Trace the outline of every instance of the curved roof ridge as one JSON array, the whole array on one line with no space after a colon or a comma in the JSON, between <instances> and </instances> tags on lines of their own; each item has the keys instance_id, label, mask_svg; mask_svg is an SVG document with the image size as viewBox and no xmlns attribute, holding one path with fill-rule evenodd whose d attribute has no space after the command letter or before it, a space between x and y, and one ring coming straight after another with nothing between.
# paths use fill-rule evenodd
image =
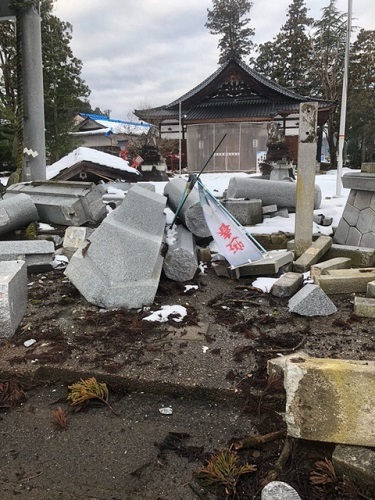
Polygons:
<instances>
[{"instance_id":1,"label":"curved roof ridge","mask_svg":"<svg viewBox=\"0 0 375 500\"><path fill-rule=\"evenodd\" d=\"M304 96L286 88L275 82L263 76L241 60L235 58L231 58L226 62L221 65L218 69L199 84L189 91L167 105L159 107L166 109L171 108L177 105L181 102L183 102L192 97L212 82L222 72L231 64L237 64L240 68L246 72L256 81L260 84L269 88L279 93L284 96L300 101L324 101L324 99L307 96Z\"/></svg>"}]
</instances>

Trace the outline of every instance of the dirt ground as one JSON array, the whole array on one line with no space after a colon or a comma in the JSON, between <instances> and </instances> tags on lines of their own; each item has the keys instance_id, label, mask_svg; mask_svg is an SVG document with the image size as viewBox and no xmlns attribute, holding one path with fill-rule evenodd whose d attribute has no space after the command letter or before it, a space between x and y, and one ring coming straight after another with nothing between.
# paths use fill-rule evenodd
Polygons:
<instances>
[{"instance_id":1,"label":"dirt ground","mask_svg":"<svg viewBox=\"0 0 375 500\"><path fill-rule=\"evenodd\" d=\"M332 474L322 483L318 463L331 457L333 445L286 440L282 414L285 404L281 380L268 380L266 369L268 359L302 350L315 357L375 360L375 339L374 320L356 317L353 312L353 295L331 296L339 311L332 316L308 318L289 313L286 299L276 298L253 287L251 279L231 280L217 277L211 268L190 282L199 288L185 292L185 284L174 283L163 276L151 312L163 305L179 304L186 306L188 314L180 324L172 318L166 323L143 321L151 310L125 311L104 311L86 302L61 271L30 275L28 307L26 314L14 337L0 342L0 477L1 499L144 499L177 500L228 498L259 499L262 486L275 477L296 487L303 500L366 498L366 491L344 479L336 478ZM240 462L256 466L256 470L234 478L231 484L203 487L196 474L218 450L233 446L247 436L258 436L277 432L270 442L253 444L237 451ZM67 403L68 384L79 380L78 374L94 375L107 383L114 413L104 405L91 404L77 412ZM4 390L9 381L19 384L25 395L23 403L12 405ZM59 405L67 415L68 427L60 430L52 421L53 412ZM164 415L159 410L164 407L172 407L172 415ZM26 349L24 341L34 338L37 342ZM126 384L118 383L122 376L126 378Z\"/></svg>"}]
</instances>

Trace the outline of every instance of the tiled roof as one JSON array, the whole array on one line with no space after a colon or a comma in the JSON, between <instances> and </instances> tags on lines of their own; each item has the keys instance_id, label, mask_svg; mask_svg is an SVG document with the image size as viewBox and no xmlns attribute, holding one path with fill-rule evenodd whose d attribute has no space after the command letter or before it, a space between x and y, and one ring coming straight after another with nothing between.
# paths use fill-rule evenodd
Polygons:
<instances>
[{"instance_id":1,"label":"tiled roof","mask_svg":"<svg viewBox=\"0 0 375 500\"><path fill-rule=\"evenodd\" d=\"M186 121L235 118L270 118L282 112L287 113L299 112L299 103L304 102L318 102L319 109L328 109L333 107L334 103L330 101L300 95L264 77L241 61L235 59L231 59L198 85L174 101L167 105L145 110L134 110L136 115L149 121L158 121L178 118L180 101L182 115L186 116ZM223 82L226 73L232 70L242 72L247 85L250 90L246 95L240 95L223 97L215 91ZM217 87L214 86L217 81Z\"/></svg>"}]
</instances>

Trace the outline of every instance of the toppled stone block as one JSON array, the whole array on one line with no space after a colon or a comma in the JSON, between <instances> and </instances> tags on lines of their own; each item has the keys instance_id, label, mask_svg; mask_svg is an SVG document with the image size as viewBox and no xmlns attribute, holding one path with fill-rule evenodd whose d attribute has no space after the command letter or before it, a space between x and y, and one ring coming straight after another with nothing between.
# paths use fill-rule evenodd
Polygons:
<instances>
[{"instance_id":1,"label":"toppled stone block","mask_svg":"<svg viewBox=\"0 0 375 500\"><path fill-rule=\"evenodd\" d=\"M293 267L294 272L305 272L309 270L312 265L318 262L322 255L332 246L333 240L328 236L321 236L316 240L315 240L307 250L294 262Z\"/></svg>"},{"instance_id":2,"label":"toppled stone block","mask_svg":"<svg viewBox=\"0 0 375 500\"><path fill-rule=\"evenodd\" d=\"M195 236L203 238L211 237L211 233L207 225L203 211L200 203L199 192L194 188L190 193L178 214L178 217L190 232L192 232ZM175 178L167 183L164 190L164 194L168 199L168 204L175 213L184 194L186 186L186 180L179 178Z\"/></svg>"},{"instance_id":3,"label":"toppled stone block","mask_svg":"<svg viewBox=\"0 0 375 500\"><path fill-rule=\"evenodd\" d=\"M283 250L274 250L267 253L262 260L260 260L234 268L220 263L214 265L214 270L218 276L227 277L233 279L238 279L244 276L250 276L273 275L278 273L281 268L290 264L293 260L293 253Z\"/></svg>"},{"instance_id":4,"label":"toppled stone block","mask_svg":"<svg viewBox=\"0 0 375 500\"><path fill-rule=\"evenodd\" d=\"M0 262L0 337L9 338L14 334L23 318L27 307L27 268L25 262L20 260L16 261L6 261Z\"/></svg>"},{"instance_id":5,"label":"toppled stone block","mask_svg":"<svg viewBox=\"0 0 375 500\"><path fill-rule=\"evenodd\" d=\"M333 243L332 245L324 255L322 258L323 261L328 260L339 257L345 257L351 259L351 263L353 267L370 267L374 266L375 262L375 248L369 248L356 246L344 245Z\"/></svg>"},{"instance_id":6,"label":"toppled stone block","mask_svg":"<svg viewBox=\"0 0 375 500\"><path fill-rule=\"evenodd\" d=\"M261 199L263 205L270 205L275 204L280 208L287 208L295 212L296 204L296 183L287 181L275 181L256 178L251 177L247 178L243 177L232 177L229 182L227 192L227 198ZM315 186L314 199L314 209L319 209L321 202L321 191L319 186Z\"/></svg>"},{"instance_id":7,"label":"toppled stone block","mask_svg":"<svg viewBox=\"0 0 375 500\"><path fill-rule=\"evenodd\" d=\"M267 215L272 214L278 210L276 203L271 205L267 205L262 207L262 211L263 215Z\"/></svg>"},{"instance_id":8,"label":"toppled stone block","mask_svg":"<svg viewBox=\"0 0 375 500\"><path fill-rule=\"evenodd\" d=\"M295 489L287 483L279 481L271 481L262 489L261 496L261 500L301 500L301 498Z\"/></svg>"},{"instance_id":9,"label":"toppled stone block","mask_svg":"<svg viewBox=\"0 0 375 500\"><path fill-rule=\"evenodd\" d=\"M345 269L350 268L351 264L351 259L344 257L339 257L332 259L312 265L310 269L310 275L313 280L315 284L318 284L319 278L322 275L327 274L330 270L337 269Z\"/></svg>"},{"instance_id":10,"label":"toppled stone block","mask_svg":"<svg viewBox=\"0 0 375 500\"><path fill-rule=\"evenodd\" d=\"M197 253L193 235L182 225L175 226L175 241L169 246L164 259L163 269L166 276L170 279L174 281L182 282L191 280L194 276L198 268Z\"/></svg>"},{"instance_id":11,"label":"toppled stone block","mask_svg":"<svg viewBox=\"0 0 375 500\"><path fill-rule=\"evenodd\" d=\"M255 225L263 222L262 205L262 201L258 199L253 199L251 200L227 200L223 201L223 205L240 224L244 226Z\"/></svg>"},{"instance_id":12,"label":"toppled stone block","mask_svg":"<svg viewBox=\"0 0 375 500\"><path fill-rule=\"evenodd\" d=\"M239 277L257 275L257 276L264 275L272 275L276 274L282 267L287 265L293 261L293 253L283 250L274 250L267 253L262 260L256 261L236 268L239 273Z\"/></svg>"},{"instance_id":13,"label":"toppled stone block","mask_svg":"<svg viewBox=\"0 0 375 500\"><path fill-rule=\"evenodd\" d=\"M300 361L292 360L287 362L284 371L284 384L287 396L285 417L288 435L296 438L327 442L365 446L375 446L375 386L374 382L375 372L375 361L308 358Z\"/></svg>"},{"instance_id":14,"label":"toppled stone block","mask_svg":"<svg viewBox=\"0 0 375 500\"><path fill-rule=\"evenodd\" d=\"M102 185L96 185L90 182L48 181L32 181L13 185L8 188L4 197L6 199L13 197L18 196L22 193L27 194L35 205L41 221L55 224L66 225L74 225L79 226L89 222L93 223L97 223L102 221L106 215L106 209L102 198L106 188Z\"/></svg>"},{"instance_id":15,"label":"toppled stone block","mask_svg":"<svg viewBox=\"0 0 375 500\"><path fill-rule=\"evenodd\" d=\"M373 318L375 318L375 298L371 298L355 296L354 301L354 313L358 316Z\"/></svg>"},{"instance_id":16,"label":"toppled stone block","mask_svg":"<svg viewBox=\"0 0 375 500\"><path fill-rule=\"evenodd\" d=\"M0 241L0 261L6 261L21 260L25 261L28 271L33 272L40 272L47 271L52 269L52 263L55 252L55 247L53 241L41 240L15 240L11 241Z\"/></svg>"},{"instance_id":17,"label":"toppled stone block","mask_svg":"<svg viewBox=\"0 0 375 500\"><path fill-rule=\"evenodd\" d=\"M307 316L311 317L316 316L325 316L333 314L337 312L337 308L334 304L319 286L311 284L307 284L290 299L288 304L290 312L298 314L302 316Z\"/></svg>"},{"instance_id":18,"label":"toppled stone block","mask_svg":"<svg viewBox=\"0 0 375 500\"><path fill-rule=\"evenodd\" d=\"M330 226L333 222L333 218L331 217L327 217L323 214L317 214L319 215L314 215L313 220L313 222L319 225L324 226Z\"/></svg>"},{"instance_id":19,"label":"toppled stone block","mask_svg":"<svg viewBox=\"0 0 375 500\"><path fill-rule=\"evenodd\" d=\"M0 234L5 234L21 227L27 226L30 222L38 221L39 217L37 209L30 196L23 194L16 199L14 198L9 198L0 200Z\"/></svg>"},{"instance_id":20,"label":"toppled stone block","mask_svg":"<svg viewBox=\"0 0 375 500\"><path fill-rule=\"evenodd\" d=\"M375 280L375 268L362 268L360 269L341 269L335 270L335 269L328 271L326 275L321 275L318 279L319 286L328 294L357 293L366 293L367 284L371 281Z\"/></svg>"},{"instance_id":21,"label":"toppled stone block","mask_svg":"<svg viewBox=\"0 0 375 500\"><path fill-rule=\"evenodd\" d=\"M90 244L83 248L76 251L64 273L89 302L108 309L117 307L138 308L153 303L158 286L163 263L163 258L161 254L165 225L165 216L163 212L166 202L165 197L135 185L128 193L121 205L107 216L100 226L89 236Z\"/></svg>"},{"instance_id":22,"label":"toppled stone block","mask_svg":"<svg viewBox=\"0 0 375 500\"><path fill-rule=\"evenodd\" d=\"M289 218L289 213L287 208L281 208L281 209L269 215L270 218L279 217L285 218Z\"/></svg>"},{"instance_id":23,"label":"toppled stone block","mask_svg":"<svg viewBox=\"0 0 375 500\"><path fill-rule=\"evenodd\" d=\"M366 495L370 498L375 498L375 450L366 447L338 445L335 449L332 456L332 460L336 473L340 476L345 476L356 485L359 485L361 491L365 491Z\"/></svg>"},{"instance_id":24,"label":"toppled stone block","mask_svg":"<svg viewBox=\"0 0 375 500\"><path fill-rule=\"evenodd\" d=\"M69 252L73 253L79 248L83 248L88 244L87 240L89 236L92 232L92 230L86 227L76 226L69 226L66 230L64 235L63 244L63 248Z\"/></svg>"},{"instance_id":25,"label":"toppled stone block","mask_svg":"<svg viewBox=\"0 0 375 500\"><path fill-rule=\"evenodd\" d=\"M273 285L271 289L271 294L278 297L290 297L296 293L303 285L303 278L304 280L303 274L299 273L291 272L287 272L276 281Z\"/></svg>"},{"instance_id":26,"label":"toppled stone block","mask_svg":"<svg viewBox=\"0 0 375 500\"><path fill-rule=\"evenodd\" d=\"M370 281L372 282L367 283L366 293L366 297L369 298L375 298L375 281Z\"/></svg>"}]
</instances>

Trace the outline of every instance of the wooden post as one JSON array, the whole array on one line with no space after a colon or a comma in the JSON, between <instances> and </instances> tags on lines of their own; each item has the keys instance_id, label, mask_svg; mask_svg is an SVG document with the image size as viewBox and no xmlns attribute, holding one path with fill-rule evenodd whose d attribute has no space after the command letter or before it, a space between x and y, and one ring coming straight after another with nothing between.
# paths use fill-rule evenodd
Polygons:
<instances>
[{"instance_id":1,"label":"wooden post","mask_svg":"<svg viewBox=\"0 0 375 500\"><path fill-rule=\"evenodd\" d=\"M299 128L299 141L298 156L297 179L296 209L295 222L295 243L294 247L295 257L297 258L309 248L312 242L312 237L315 183L316 159L317 141L317 125L318 103L300 103Z\"/></svg>"}]
</instances>

